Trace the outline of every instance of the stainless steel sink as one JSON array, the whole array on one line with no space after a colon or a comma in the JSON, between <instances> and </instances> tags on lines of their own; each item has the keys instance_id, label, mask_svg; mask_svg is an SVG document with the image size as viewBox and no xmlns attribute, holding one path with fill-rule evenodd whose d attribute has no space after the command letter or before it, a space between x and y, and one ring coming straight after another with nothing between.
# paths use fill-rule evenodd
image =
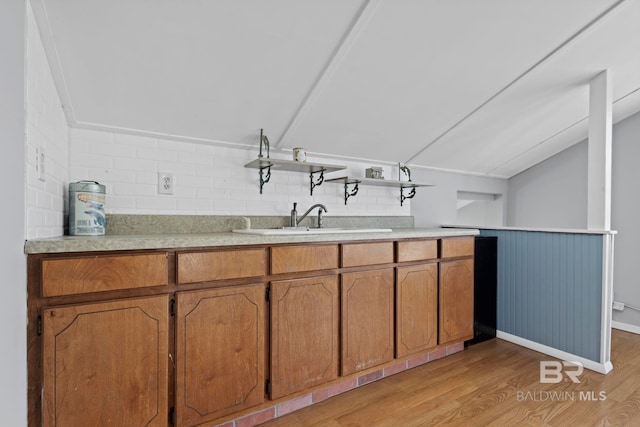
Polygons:
<instances>
[{"instance_id":1,"label":"stainless steel sink","mask_svg":"<svg viewBox=\"0 0 640 427\"><path fill-rule=\"evenodd\" d=\"M261 235L298 235L321 234L334 234L357 233L391 232L393 229L385 228L332 228L328 227L324 228L294 227L283 227L281 228L251 229L234 229L233 232L239 233Z\"/></svg>"}]
</instances>

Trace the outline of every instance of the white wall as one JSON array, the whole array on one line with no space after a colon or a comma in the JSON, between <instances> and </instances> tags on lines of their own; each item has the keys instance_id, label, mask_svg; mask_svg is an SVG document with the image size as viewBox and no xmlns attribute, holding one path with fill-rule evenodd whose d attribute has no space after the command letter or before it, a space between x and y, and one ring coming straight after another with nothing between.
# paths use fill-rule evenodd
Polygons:
<instances>
[{"instance_id":1,"label":"white wall","mask_svg":"<svg viewBox=\"0 0 640 427\"><path fill-rule=\"evenodd\" d=\"M640 180L640 112L614 126L613 130L612 177L612 228L618 231L615 240L614 300L624 302L640 308L640 278L637 267L638 259L638 242L640 242L640 191L638 187ZM640 327L640 312L627 308L623 312L614 311L613 320Z\"/></svg>"},{"instance_id":2,"label":"white wall","mask_svg":"<svg viewBox=\"0 0 640 427\"><path fill-rule=\"evenodd\" d=\"M26 261L23 249L25 235L24 166L25 162L24 147L25 106L24 85L25 3L21 1L0 1L0 54L2 58L0 69L0 168L2 203L0 218L2 225L2 239L0 239L0 270L3 276L2 296L3 306L0 312L0 341L2 345L3 370L0 385L0 411L3 425L12 426L27 426L26 317Z\"/></svg>"},{"instance_id":3,"label":"white wall","mask_svg":"<svg viewBox=\"0 0 640 427\"><path fill-rule=\"evenodd\" d=\"M442 172L419 168L412 168L412 181L419 183L433 184L433 187L418 188L416 196L412 199L411 212L415 219L415 226L420 227L436 227L442 225L449 225L458 224L458 192L483 193L501 195L506 199L507 189L507 183L506 179ZM482 224L476 221L472 224L465 224L474 226L487 225L496 225L494 220L487 224L483 215L474 215Z\"/></svg>"},{"instance_id":4,"label":"white wall","mask_svg":"<svg viewBox=\"0 0 640 427\"><path fill-rule=\"evenodd\" d=\"M39 238L63 235L65 199L67 185L69 140L67 123L50 70L32 10L29 3L27 14L26 78L26 156L27 238ZM45 181L39 180L36 171L36 147L45 151Z\"/></svg>"},{"instance_id":5,"label":"white wall","mask_svg":"<svg viewBox=\"0 0 640 427\"><path fill-rule=\"evenodd\" d=\"M506 199L506 195L501 197L497 197L496 200L478 200L457 209L457 219L455 224L460 225L464 225L475 224L490 227L492 226L497 227L504 226L504 205L503 200Z\"/></svg>"},{"instance_id":6,"label":"white wall","mask_svg":"<svg viewBox=\"0 0 640 427\"><path fill-rule=\"evenodd\" d=\"M507 225L511 226L583 229L587 227L587 148L586 141L584 141L513 177L509 181L507 212Z\"/></svg>"},{"instance_id":7,"label":"white wall","mask_svg":"<svg viewBox=\"0 0 640 427\"><path fill-rule=\"evenodd\" d=\"M514 177L509 180L508 225L561 228L587 228L587 142L583 141L547 160ZM614 299L640 308L640 280L637 273L637 243L640 239L640 223L637 218L640 207L637 184L640 180L640 171L638 164L640 157L640 112L614 125L613 130L612 187L612 229L619 231L615 238L614 285ZM623 312L613 311L613 320L640 328L640 313L627 307Z\"/></svg>"}]
</instances>

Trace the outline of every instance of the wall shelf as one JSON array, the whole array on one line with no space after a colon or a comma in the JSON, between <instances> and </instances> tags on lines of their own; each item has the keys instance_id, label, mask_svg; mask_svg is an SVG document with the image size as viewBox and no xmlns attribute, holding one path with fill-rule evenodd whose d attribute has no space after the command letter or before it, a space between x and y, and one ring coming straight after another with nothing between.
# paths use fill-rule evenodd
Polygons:
<instances>
[{"instance_id":1,"label":"wall shelf","mask_svg":"<svg viewBox=\"0 0 640 427\"><path fill-rule=\"evenodd\" d=\"M260 194L262 194L264 184L270 180L272 169L283 171L309 173L310 183L310 194L313 195L314 188L320 185L324 182L324 173L327 173L346 169L346 166L307 162L303 162L291 160L275 159L269 157L269 142L267 136L263 134L263 130L261 128L260 143L260 149L258 158L246 164L245 168L259 169L260 185ZM268 156L263 157L263 145ZM318 178L313 176L318 173Z\"/></svg>"},{"instance_id":2,"label":"wall shelf","mask_svg":"<svg viewBox=\"0 0 640 427\"><path fill-rule=\"evenodd\" d=\"M421 184L410 181L401 181L380 179L368 178L353 178L345 176L336 178L328 179L327 182L344 183L344 200L346 206L348 198L356 195L359 189L359 185L377 186L399 188L400 190L400 201L401 207L406 199L410 199L415 196L417 187L425 187L434 186L431 184ZM403 193L405 189L411 189L408 194ZM351 190L348 189L351 184L353 186Z\"/></svg>"}]
</instances>

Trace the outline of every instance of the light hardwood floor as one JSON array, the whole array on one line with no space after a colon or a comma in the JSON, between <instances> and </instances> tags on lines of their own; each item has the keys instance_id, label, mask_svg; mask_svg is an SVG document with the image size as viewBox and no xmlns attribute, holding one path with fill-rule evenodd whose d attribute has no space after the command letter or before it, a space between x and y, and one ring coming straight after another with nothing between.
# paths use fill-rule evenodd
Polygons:
<instances>
[{"instance_id":1,"label":"light hardwood floor","mask_svg":"<svg viewBox=\"0 0 640 427\"><path fill-rule=\"evenodd\" d=\"M554 360L548 356L499 339L495 339L471 346L464 351L381 380L265 423L263 427L294 426L428 426L435 425L480 426L640 426L640 336L613 329L612 340L612 361L615 369L608 375L602 375L585 369L577 384L568 379L557 384L540 384L539 361Z\"/></svg>"}]
</instances>

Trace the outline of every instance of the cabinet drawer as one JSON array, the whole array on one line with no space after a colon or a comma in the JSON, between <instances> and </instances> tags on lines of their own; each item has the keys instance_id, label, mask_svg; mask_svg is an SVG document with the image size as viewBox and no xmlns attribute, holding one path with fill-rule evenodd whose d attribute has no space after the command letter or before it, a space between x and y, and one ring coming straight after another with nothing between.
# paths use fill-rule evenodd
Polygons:
<instances>
[{"instance_id":1,"label":"cabinet drawer","mask_svg":"<svg viewBox=\"0 0 640 427\"><path fill-rule=\"evenodd\" d=\"M277 274L308 271L328 269L333 269L338 267L338 245L323 245L321 246L293 246L277 247L271 248L271 274Z\"/></svg>"},{"instance_id":2,"label":"cabinet drawer","mask_svg":"<svg viewBox=\"0 0 640 427\"><path fill-rule=\"evenodd\" d=\"M450 258L468 256L474 256L474 247L475 237L464 237L462 238L452 238L442 239L441 244L441 258Z\"/></svg>"},{"instance_id":3,"label":"cabinet drawer","mask_svg":"<svg viewBox=\"0 0 640 427\"><path fill-rule=\"evenodd\" d=\"M180 253L177 255L178 277L178 284L184 284L208 281L253 277L258 277L266 275L266 249L253 249L251 250L238 250Z\"/></svg>"},{"instance_id":4,"label":"cabinet drawer","mask_svg":"<svg viewBox=\"0 0 640 427\"><path fill-rule=\"evenodd\" d=\"M167 253L155 253L151 254L116 256L105 256L59 259L46 259L42 261L42 293L44 297L56 296L154 286L168 285L168 278Z\"/></svg>"},{"instance_id":5,"label":"cabinet drawer","mask_svg":"<svg viewBox=\"0 0 640 427\"><path fill-rule=\"evenodd\" d=\"M393 242L381 242L378 243L343 244L342 263L342 267L348 267L392 263L394 255L393 248Z\"/></svg>"},{"instance_id":6,"label":"cabinet drawer","mask_svg":"<svg viewBox=\"0 0 640 427\"><path fill-rule=\"evenodd\" d=\"M401 241L397 243L398 247L397 261L402 262L424 260L434 259L437 258L437 240L424 240L420 241Z\"/></svg>"}]
</instances>

